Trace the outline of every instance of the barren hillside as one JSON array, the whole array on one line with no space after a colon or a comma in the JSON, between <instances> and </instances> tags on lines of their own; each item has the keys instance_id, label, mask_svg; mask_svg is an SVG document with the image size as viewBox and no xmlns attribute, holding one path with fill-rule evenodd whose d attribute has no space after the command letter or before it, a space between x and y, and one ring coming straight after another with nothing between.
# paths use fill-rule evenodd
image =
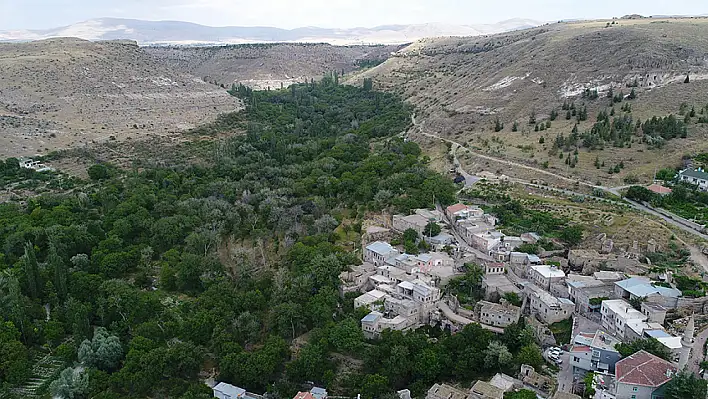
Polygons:
<instances>
[{"instance_id":1,"label":"barren hillside","mask_svg":"<svg viewBox=\"0 0 708 399\"><path fill-rule=\"evenodd\" d=\"M349 81L356 83L372 77L377 87L398 92L418 107L418 121L424 131L454 139L482 153L510 159L595 183L619 185L630 177L648 180L657 167L677 165L684 154L708 148L708 123L698 123L699 114L688 122L688 137L670 139L660 148L644 143L642 128L637 128L634 136L620 146L607 142L593 149L579 145L578 163L571 168L560 155L565 151L574 151L576 146L554 149L555 138L562 133L567 138L577 121L579 135L591 130L601 111L612 112L612 100L606 97L611 88L615 96L621 93L625 96L614 105L616 116L627 115L635 123L656 116L676 115L683 102L685 112L694 106L698 114L708 102L708 18L653 20L652 19L601 21L553 24L529 30L483 37L431 39L421 40L398 52L384 64L356 76ZM576 114L567 120L563 102L578 109L587 108L587 120L578 121ZM536 132L536 126L551 119L552 110L559 114L548 129ZM619 173L609 174L606 169L620 162L626 167ZM477 163L475 173L484 168L484 163ZM606 166L594 167L597 158ZM637 98L627 98L633 88ZM623 112L626 106L630 103L630 112ZM529 124L532 113L536 122ZM511 131L516 120L517 132ZM495 126L497 118L502 126ZM684 83L688 74L690 83Z\"/></svg>"},{"instance_id":2,"label":"barren hillside","mask_svg":"<svg viewBox=\"0 0 708 399\"><path fill-rule=\"evenodd\" d=\"M301 44L280 43L276 44L253 44L211 47L148 47L144 50L167 65L202 78L206 81L229 86L233 83L241 83L258 89L279 88L281 83L285 86L313 78L317 79L329 72L343 70L348 73L360 67L363 62L374 62L386 60L391 53L399 50L402 46L334 46L327 44Z\"/></svg>"},{"instance_id":3,"label":"barren hillside","mask_svg":"<svg viewBox=\"0 0 708 399\"><path fill-rule=\"evenodd\" d=\"M177 73L150 56L133 42L92 42L76 39L52 39L38 42L18 44L0 44L0 157L31 155L56 149L82 146L96 141L140 138L145 135L162 134L195 126L216 117L219 113L235 110L238 102L223 90L186 73Z\"/></svg>"}]
</instances>

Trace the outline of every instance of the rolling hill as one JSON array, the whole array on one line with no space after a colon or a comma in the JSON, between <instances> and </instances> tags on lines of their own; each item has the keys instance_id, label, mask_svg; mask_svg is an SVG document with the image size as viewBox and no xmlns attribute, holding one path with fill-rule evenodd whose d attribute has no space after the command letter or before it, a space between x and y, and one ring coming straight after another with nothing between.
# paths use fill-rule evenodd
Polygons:
<instances>
[{"instance_id":1,"label":"rolling hill","mask_svg":"<svg viewBox=\"0 0 708 399\"><path fill-rule=\"evenodd\" d=\"M396 92L417 106L419 127L427 133L453 139L482 154L503 158L591 182L616 186L632 180L648 181L658 167L680 165L683 155L708 149L708 124L698 122L699 114L688 122L687 137L668 140L662 146L647 144L642 126L638 127L631 138L621 143L605 141L593 149L584 147L582 139L559 147L554 145L559 135L569 136L577 122L578 136L591 131L600 112L612 113L612 100L606 97L611 89L615 97L624 94L614 105L615 113L610 119L626 115L632 122L679 113L682 102L686 113L693 106L698 114L708 103L708 18L659 19L643 18L553 24L527 30L483 37L423 39L397 52L387 62L351 77L350 82L357 84L367 77L373 79L376 87ZM514 175L516 169L471 157L466 160L472 172L489 171ZM563 103L578 110L587 109L587 120L578 121L575 114L567 121ZM621 172L609 174L609 168L623 163ZM566 163L568 156L574 157L576 147L578 151L577 162ZM546 124L555 113L559 114L548 129ZM637 98L628 98L633 88ZM621 111L629 105L631 112ZM543 130L535 131L543 122Z\"/></svg>"},{"instance_id":2,"label":"rolling hill","mask_svg":"<svg viewBox=\"0 0 708 399\"><path fill-rule=\"evenodd\" d=\"M124 39L137 41L140 45L163 44L201 45L282 42L330 43L336 45L371 44L397 44L408 43L424 37L449 36L475 36L528 28L540 25L538 21L516 18L494 24L458 25L435 23L408 25L390 25L367 28L332 29L313 27L303 27L290 30L270 27L213 27L178 21L150 21L110 18L94 19L63 27L41 30L0 31L0 41L25 41L61 37L76 37L88 40L111 40Z\"/></svg>"},{"instance_id":3,"label":"rolling hill","mask_svg":"<svg viewBox=\"0 0 708 399\"><path fill-rule=\"evenodd\" d=\"M132 42L123 41L97 42L65 38L17 44L0 44L0 118L0 157L32 155L58 149L84 146L95 141L144 137L148 135L164 134L189 128L212 120L220 113L238 109L239 103L225 91L189 74L177 72L163 65Z\"/></svg>"}]
</instances>

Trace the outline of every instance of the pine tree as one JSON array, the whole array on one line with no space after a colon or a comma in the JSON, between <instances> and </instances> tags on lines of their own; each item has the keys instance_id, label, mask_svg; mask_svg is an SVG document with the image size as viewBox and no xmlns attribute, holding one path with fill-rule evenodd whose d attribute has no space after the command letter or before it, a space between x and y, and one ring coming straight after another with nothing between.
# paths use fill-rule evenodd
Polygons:
<instances>
[{"instance_id":1,"label":"pine tree","mask_svg":"<svg viewBox=\"0 0 708 399\"><path fill-rule=\"evenodd\" d=\"M529 120L528 124L531 125L535 125L536 123L536 114L535 110L532 110L529 116Z\"/></svg>"},{"instance_id":2,"label":"pine tree","mask_svg":"<svg viewBox=\"0 0 708 399\"><path fill-rule=\"evenodd\" d=\"M570 120L572 117L571 112L569 109L566 113L566 117L565 118L566 120Z\"/></svg>"},{"instance_id":3,"label":"pine tree","mask_svg":"<svg viewBox=\"0 0 708 399\"><path fill-rule=\"evenodd\" d=\"M49 268L53 271L54 277L54 287L61 304L66 300L68 290L67 286L68 270L65 264L57 252L56 246L52 243L50 246L47 261Z\"/></svg>"},{"instance_id":4,"label":"pine tree","mask_svg":"<svg viewBox=\"0 0 708 399\"><path fill-rule=\"evenodd\" d=\"M556 110L554 108L551 112L550 116L550 120L554 122L558 115L558 114Z\"/></svg>"},{"instance_id":5,"label":"pine tree","mask_svg":"<svg viewBox=\"0 0 708 399\"><path fill-rule=\"evenodd\" d=\"M544 136L541 136L539 139L539 144L543 144L545 143L545 139Z\"/></svg>"},{"instance_id":6,"label":"pine tree","mask_svg":"<svg viewBox=\"0 0 708 399\"><path fill-rule=\"evenodd\" d=\"M39 295L39 290L41 285L37 261L34 246L31 242L27 242L24 247L24 269L28 286L28 293L31 298L37 298Z\"/></svg>"},{"instance_id":7,"label":"pine tree","mask_svg":"<svg viewBox=\"0 0 708 399\"><path fill-rule=\"evenodd\" d=\"M687 73L686 79L685 77L684 83L686 83L686 84L690 82L690 78L688 74Z\"/></svg>"},{"instance_id":8,"label":"pine tree","mask_svg":"<svg viewBox=\"0 0 708 399\"><path fill-rule=\"evenodd\" d=\"M695 117L696 113L695 111L695 107L693 105L689 114L691 118L694 117Z\"/></svg>"},{"instance_id":9,"label":"pine tree","mask_svg":"<svg viewBox=\"0 0 708 399\"><path fill-rule=\"evenodd\" d=\"M514 121L512 127L512 132L517 132L518 130L518 122L516 121Z\"/></svg>"},{"instance_id":10,"label":"pine tree","mask_svg":"<svg viewBox=\"0 0 708 399\"><path fill-rule=\"evenodd\" d=\"M633 100L637 98L636 92L634 88L633 87L628 97L628 100Z\"/></svg>"},{"instance_id":11,"label":"pine tree","mask_svg":"<svg viewBox=\"0 0 708 399\"><path fill-rule=\"evenodd\" d=\"M494 130L496 132L500 132L502 129L503 131L503 125L500 121L498 117L497 117L495 121L495 125Z\"/></svg>"}]
</instances>

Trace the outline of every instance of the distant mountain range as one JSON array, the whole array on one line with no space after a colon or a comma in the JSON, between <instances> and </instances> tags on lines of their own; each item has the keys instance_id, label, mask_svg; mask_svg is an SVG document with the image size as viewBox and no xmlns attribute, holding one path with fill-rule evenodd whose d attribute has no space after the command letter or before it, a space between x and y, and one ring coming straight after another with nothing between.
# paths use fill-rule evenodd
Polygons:
<instances>
[{"instance_id":1,"label":"distant mountain range","mask_svg":"<svg viewBox=\"0 0 708 399\"><path fill-rule=\"evenodd\" d=\"M328 43L336 45L371 44L399 44L411 42L426 37L453 36L475 36L498 33L534 27L542 24L542 22L526 19L512 19L493 24L457 25L434 23L410 25L389 25L369 28L333 29L313 27L305 27L290 30L270 27L210 27L192 23L176 21L150 21L126 19L102 18L94 19L63 27L43 30L26 30L0 31L0 41L29 41L60 37L75 37L88 40L133 40L142 45L196 45L283 42L307 42Z\"/></svg>"}]
</instances>

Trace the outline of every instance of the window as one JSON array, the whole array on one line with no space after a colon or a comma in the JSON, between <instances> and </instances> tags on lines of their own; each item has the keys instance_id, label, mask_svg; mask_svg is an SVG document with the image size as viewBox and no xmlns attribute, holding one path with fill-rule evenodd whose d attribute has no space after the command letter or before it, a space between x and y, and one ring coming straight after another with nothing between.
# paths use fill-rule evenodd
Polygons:
<instances>
[{"instance_id":1,"label":"window","mask_svg":"<svg viewBox=\"0 0 708 399\"><path fill-rule=\"evenodd\" d=\"M580 358L576 357L574 357L573 360L575 362L579 362L580 360Z\"/></svg>"},{"instance_id":2,"label":"window","mask_svg":"<svg viewBox=\"0 0 708 399\"><path fill-rule=\"evenodd\" d=\"M633 387L633 392L637 392L638 390L638 388L637 387Z\"/></svg>"},{"instance_id":3,"label":"window","mask_svg":"<svg viewBox=\"0 0 708 399\"><path fill-rule=\"evenodd\" d=\"M632 395L631 398L632 399L636 399L636 395Z\"/></svg>"}]
</instances>

